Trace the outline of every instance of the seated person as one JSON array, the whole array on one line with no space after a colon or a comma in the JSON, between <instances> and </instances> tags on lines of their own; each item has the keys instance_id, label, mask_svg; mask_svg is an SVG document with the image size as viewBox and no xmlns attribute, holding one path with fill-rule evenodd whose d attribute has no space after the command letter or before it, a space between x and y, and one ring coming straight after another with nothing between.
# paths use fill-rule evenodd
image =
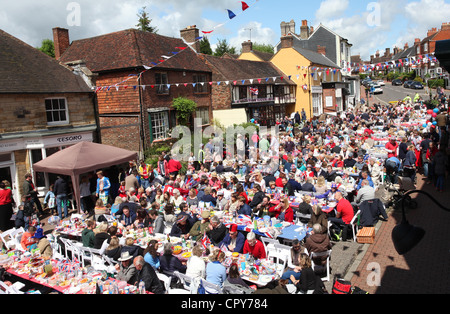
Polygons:
<instances>
[{"instance_id":1,"label":"seated person","mask_svg":"<svg viewBox=\"0 0 450 314\"><path fill-rule=\"evenodd\" d=\"M173 255L173 248L171 243L166 243L164 246L164 250L163 255L160 256L160 270L164 273L170 275L172 275L174 271L177 271L181 273L186 273L186 267L185 263L182 263L177 257ZM173 279L175 279L174 276Z\"/></svg>"},{"instance_id":2,"label":"seated person","mask_svg":"<svg viewBox=\"0 0 450 314\"><path fill-rule=\"evenodd\" d=\"M336 238L339 240L342 236L342 240L345 241L347 240L347 233L349 225L354 215L354 211L353 207L349 201L343 197L342 192L338 191L335 195L335 198L337 202L336 209L336 217L328 217L328 220L332 223L332 227L334 234L338 236Z\"/></svg>"},{"instance_id":3,"label":"seated person","mask_svg":"<svg viewBox=\"0 0 450 314\"><path fill-rule=\"evenodd\" d=\"M124 206L122 209L123 214L122 214L120 222L125 227L132 227L136 219L136 212L131 211L128 206Z\"/></svg>"},{"instance_id":4,"label":"seated person","mask_svg":"<svg viewBox=\"0 0 450 314\"><path fill-rule=\"evenodd\" d=\"M252 210L250 206L246 203L246 199L241 194L238 198L238 202L236 210L237 210L238 215L244 215L251 216L252 212Z\"/></svg>"},{"instance_id":5,"label":"seated person","mask_svg":"<svg viewBox=\"0 0 450 314\"><path fill-rule=\"evenodd\" d=\"M191 223L188 219L188 215L180 213L177 217L177 221L176 222L172 227L170 234L170 236L179 237L183 237L186 239L190 238L189 237L189 232L192 227Z\"/></svg>"},{"instance_id":6,"label":"seated person","mask_svg":"<svg viewBox=\"0 0 450 314\"><path fill-rule=\"evenodd\" d=\"M222 245L226 246L229 251L234 252L242 253L245 241L245 237L242 233L238 232L238 227L236 224L232 224L229 229L228 233L227 233L222 241L219 245L220 248Z\"/></svg>"},{"instance_id":7,"label":"seated person","mask_svg":"<svg viewBox=\"0 0 450 314\"><path fill-rule=\"evenodd\" d=\"M243 253L243 254L247 254L248 253L256 259L262 259L266 258L266 252L264 246L262 242L256 239L256 237L255 233L251 232L250 231L247 235L247 239L244 244Z\"/></svg>"},{"instance_id":8,"label":"seated person","mask_svg":"<svg viewBox=\"0 0 450 314\"><path fill-rule=\"evenodd\" d=\"M206 231L206 234L211 241L212 245L218 245L224 238L227 232L227 230L226 226L222 223L218 217L219 216L212 216L210 220L209 228L210 229Z\"/></svg>"},{"instance_id":9,"label":"seated person","mask_svg":"<svg viewBox=\"0 0 450 314\"><path fill-rule=\"evenodd\" d=\"M325 252L331 249L331 243L327 234L320 224L313 224L313 230L310 235L310 236L306 238L305 245L304 245L310 255L311 252L318 253ZM326 257L316 257L313 262L317 265L326 265Z\"/></svg>"}]
</instances>

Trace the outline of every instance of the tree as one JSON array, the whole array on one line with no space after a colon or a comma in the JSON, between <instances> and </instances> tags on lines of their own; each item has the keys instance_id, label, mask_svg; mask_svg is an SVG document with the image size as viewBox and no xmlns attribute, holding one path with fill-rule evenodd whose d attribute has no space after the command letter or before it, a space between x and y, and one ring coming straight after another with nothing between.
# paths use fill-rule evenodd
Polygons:
<instances>
[{"instance_id":1,"label":"tree","mask_svg":"<svg viewBox=\"0 0 450 314\"><path fill-rule=\"evenodd\" d=\"M230 47L226 39L220 40L219 38L218 43L218 44L214 53L214 56L216 56L220 57L227 53L232 54L236 54L236 48L234 47Z\"/></svg>"},{"instance_id":2,"label":"tree","mask_svg":"<svg viewBox=\"0 0 450 314\"><path fill-rule=\"evenodd\" d=\"M213 55L213 52L209 41L207 37L206 36L199 42L200 46L200 53L206 54L209 55Z\"/></svg>"},{"instance_id":3,"label":"tree","mask_svg":"<svg viewBox=\"0 0 450 314\"><path fill-rule=\"evenodd\" d=\"M253 51L257 51L269 53L274 54L274 46L273 46L269 44L262 44L254 43L252 47Z\"/></svg>"},{"instance_id":4,"label":"tree","mask_svg":"<svg viewBox=\"0 0 450 314\"><path fill-rule=\"evenodd\" d=\"M176 117L180 125L187 125L192 115L195 111L197 107L197 104L193 101L189 99L182 97L178 97L173 100L173 102L172 106L176 111Z\"/></svg>"},{"instance_id":5,"label":"tree","mask_svg":"<svg viewBox=\"0 0 450 314\"><path fill-rule=\"evenodd\" d=\"M41 47L37 48L39 50L44 53L53 58L55 58L55 50L53 41L49 39L44 39L41 44Z\"/></svg>"},{"instance_id":6,"label":"tree","mask_svg":"<svg viewBox=\"0 0 450 314\"><path fill-rule=\"evenodd\" d=\"M157 28L150 25L152 21L152 19L150 19L148 13L145 11L146 7L144 7L139 11L138 18L138 23L136 26L139 30L152 33L157 33L158 31L158 29Z\"/></svg>"}]
</instances>

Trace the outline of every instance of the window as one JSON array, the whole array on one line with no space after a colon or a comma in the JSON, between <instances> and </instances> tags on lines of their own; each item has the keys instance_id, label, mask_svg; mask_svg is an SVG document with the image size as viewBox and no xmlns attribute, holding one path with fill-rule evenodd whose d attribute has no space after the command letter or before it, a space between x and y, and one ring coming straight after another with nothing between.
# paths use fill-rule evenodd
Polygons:
<instances>
[{"instance_id":1,"label":"window","mask_svg":"<svg viewBox=\"0 0 450 314\"><path fill-rule=\"evenodd\" d=\"M169 118L168 111L161 111L159 112L153 112L149 113L149 117L151 128L151 141L165 139L168 137L169 125Z\"/></svg>"},{"instance_id":2,"label":"window","mask_svg":"<svg viewBox=\"0 0 450 314\"><path fill-rule=\"evenodd\" d=\"M316 93L312 93L313 114L315 116L321 115L323 113L322 98L322 94Z\"/></svg>"},{"instance_id":3,"label":"window","mask_svg":"<svg viewBox=\"0 0 450 314\"><path fill-rule=\"evenodd\" d=\"M425 43L424 46L424 52L427 52L428 50L428 43Z\"/></svg>"},{"instance_id":4,"label":"window","mask_svg":"<svg viewBox=\"0 0 450 314\"><path fill-rule=\"evenodd\" d=\"M69 124L68 115L66 101L66 99L62 98L51 98L49 99L45 99L45 106L47 119L47 123L50 125L65 124Z\"/></svg>"},{"instance_id":5,"label":"window","mask_svg":"<svg viewBox=\"0 0 450 314\"><path fill-rule=\"evenodd\" d=\"M208 91L208 85L206 84L207 80L207 76L205 75L194 75L193 79L196 84L194 88L194 93L207 93Z\"/></svg>"},{"instance_id":6,"label":"window","mask_svg":"<svg viewBox=\"0 0 450 314\"><path fill-rule=\"evenodd\" d=\"M156 85L158 86L157 90L157 94L162 95L168 95L169 93L168 81L168 77L167 73L155 73L155 77Z\"/></svg>"},{"instance_id":7,"label":"window","mask_svg":"<svg viewBox=\"0 0 450 314\"><path fill-rule=\"evenodd\" d=\"M206 125L210 123L209 116L209 107L198 107L196 111L196 118L200 118L202 119L201 123L202 125Z\"/></svg>"}]
</instances>

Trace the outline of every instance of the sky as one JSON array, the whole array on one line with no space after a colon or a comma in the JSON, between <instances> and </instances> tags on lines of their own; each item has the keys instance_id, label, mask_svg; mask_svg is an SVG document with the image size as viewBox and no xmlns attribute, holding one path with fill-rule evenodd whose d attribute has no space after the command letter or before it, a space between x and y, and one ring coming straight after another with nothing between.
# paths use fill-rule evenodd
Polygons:
<instances>
[{"instance_id":1,"label":"sky","mask_svg":"<svg viewBox=\"0 0 450 314\"><path fill-rule=\"evenodd\" d=\"M450 0L328 0L316 1L294 0L245 0L250 7L242 12L241 2L236 0L93 0L20 0L12 1L0 0L0 28L30 45L36 47L40 46L43 39L52 39L52 28L61 27L69 29L70 41L91 37L136 27L139 12L144 6L152 21L152 26L158 27L158 33L165 36L180 37L180 30L194 24L202 31L215 31L207 36L214 49L219 39L225 39L240 52L241 43L250 39L255 43L276 45L281 37L280 22L294 20L296 24L296 33L300 33L301 20L307 20L309 25L315 28L322 24L348 40L353 45L351 55L361 55L363 60L367 60L379 50L382 55L386 48L402 47L407 43L411 46L415 38L425 39L428 30L434 27L439 28L443 22L450 22ZM233 11L237 16L230 20L227 9Z\"/></svg>"}]
</instances>

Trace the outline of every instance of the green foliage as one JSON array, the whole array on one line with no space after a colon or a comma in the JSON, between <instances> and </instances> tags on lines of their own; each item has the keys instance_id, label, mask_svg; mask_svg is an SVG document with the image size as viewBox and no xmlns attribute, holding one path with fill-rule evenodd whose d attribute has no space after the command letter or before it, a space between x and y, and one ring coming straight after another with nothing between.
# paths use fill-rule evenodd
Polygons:
<instances>
[{"instance_id":1,"label":"green foliage","mask_svg":"<svg viewBox=\"0 0 450 314\"><path fill-rule=\"evenodd\" d=\"M423 83L423 79L421 77L417 77L413 80L421 83Z\"/></svg>"},{"instance_id":2,"label":"green foliage","mask_svg":"<svg viewBox=\"0 0 450 314\"><path fill-rule=\"evenodd\" d=\"M359 74L360 79L363 80L367 77L368 77L368 74L361 74L363 73Z\"/></svg>"},{"instance_id":3,"label":"green foliage","mask_svg":"<svg viewBox=\"0 0 450 314\"><path fill-rule=\"evenodd\" d=\"M435 88L439 86L440 87L444 87L444 79L429 79L427 83L430 88Z\"/></svg>"},{"instance_id":4,"label":"green foliage","mask_svg":"<svg viewBox=\"0 0 450 314\"><path fill-rule=\"evenodd\" d=\"M226 39L221 40L220 38L218 41L218 43L216 49L214 53L214 56L221 57L225 54L227 53L232 54L236 54L236 48L229 45Z\"/></svg>"},{"instance_id":5,"label":"green foliage","mask_svg":"<svg viewBox=\"0 0 450 314\"><path fill-rule=\"evenodd\" d=\"M157 33L158 31L158 29L157 28L150 25L152 21L152 19L150 19L148 13L145 11L146 7L144 7L139 11L138 18L138 24L136 25L137 29L143 31L153 33Z\"/></svg>"},{"instance_id":6,"label":"green foliage","mask_svg":"<svg viewBox=\"0 0 450 314\"><path fill-rule=\"evenodd\" d=\"M187 125L190 119L190 118L195 111L197 107L197 104L193 101L189 99L182 97L178 97L173 100L173 102L172 106L176 111L176 115L178 122L182 125Z\"/></svg>"},{"instance_id":7,"label":"green foliage","mask_svg":"<svg viewBox=\"0 0 450 314\"><path fill-rule=\"evenodd\" d=\"M388 81L392 81L400 77L400 74L397 72L389 72L387 75L387 79Z\"/></svg>"},{"instance_id":8,"label":"green foliage","mask_svg":"<svg viewBox=\"0 0 450 314\"><path fill-rule=\"evenodd\" d=\"M252 47L253 51L257 51L274 54L274 46L269 44L262 44L254 43Z\"/></svg>"},{"instance_id":9,"label":"green foliage","mask_svg":"<svg viewBox=\"0 0 450 314\"><path fill-rule=\"evenodd\" d=\"M199 45L200 43L200 53L206 54L209 55L213 55L213 52L208 38L205 36L204 38L200 40Z\"/></svg>"},{"instance_id":10,"label":"green foliage","mask_svg":"<svg viewBox=\"0 0 450 314\"><path fill-rule=\"evenodd\" d=\"M41 47L37 48L39 50L44 53L53 58L55 58L55 50L53 41L49 39L44 39L42 42Z\"/></svg>"}]
</instances>

